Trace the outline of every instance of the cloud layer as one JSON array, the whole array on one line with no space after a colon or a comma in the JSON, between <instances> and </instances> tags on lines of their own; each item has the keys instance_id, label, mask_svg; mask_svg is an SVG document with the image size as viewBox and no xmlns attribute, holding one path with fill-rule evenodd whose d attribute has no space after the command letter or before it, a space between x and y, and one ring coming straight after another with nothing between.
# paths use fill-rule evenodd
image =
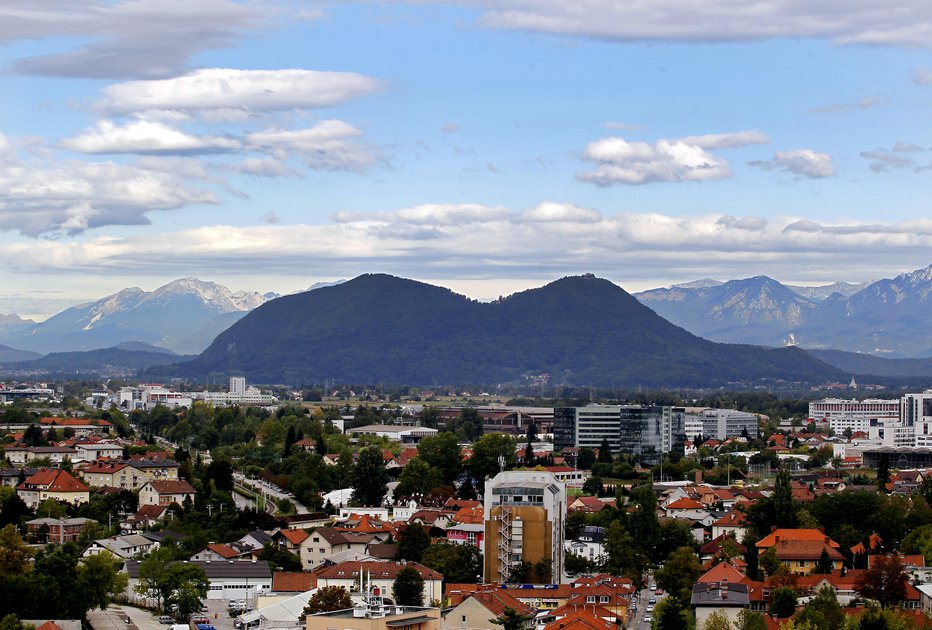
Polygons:
<instances>
[{"instance_id":1,"label":"cloud layer","mask_svg":"<svg viewBox=\"0 0 932 630\"><path fill-rule=\"evenodd\" d=\"M501 0L492 4L482 0L468 1L464 4L476 4L487 10L480 19L481 24L493 27L622 41L647 41L738 42L784 38L826 38L837 44L924 46L932 45L932 6L920 0L892 0L882 5L861 1L839 3L832 0L801 2L794 0L750 0L738 3L728 0L713 0L687 3L680 0L651 0L647 2L618 2L614 0L590 0L568 3L561 0Z\"/></svg>"}]
</instances>

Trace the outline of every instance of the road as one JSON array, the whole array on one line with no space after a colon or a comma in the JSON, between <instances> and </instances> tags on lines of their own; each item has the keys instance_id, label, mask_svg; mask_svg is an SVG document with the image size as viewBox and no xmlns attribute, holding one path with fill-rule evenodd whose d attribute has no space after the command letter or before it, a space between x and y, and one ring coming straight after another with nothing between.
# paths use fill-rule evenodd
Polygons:
<instances>
[{"instance_id":1,"label":"road","mask_svg":"<svg viewBox=\"0 0 932 630\"><path fill-rule=\"evenodd\" d=\"M656 606L664 596L664 594L658 595L651 588L645 588L640 590L637 596L637 611L628 627L632 629L643 630L649 630L652 622L644 621L648 606ZM647 574L644 579L648 585L653 584L654 580L652 574ZM656 600L655 604L649 604L651 598Z\"/></svg>"},{"instance_id":2,"label":"road","mask_svg":"<svg viewBox=\"0 0 932 630\"><path fill-rule=\"evenodd\" d=\"M288 499L295 507L297 514L307 514L310 510L296 499L288 496L288 494L276 488L272 488L268 482L258 479L247 479L242 473L234 472L234 482L238 485L242 486L255 492L260 493L272 500ZM255 507L250 500L244 497L239 496L236 500L238 506L243 505L250 507Z\"/></svg>"}]
</instances>

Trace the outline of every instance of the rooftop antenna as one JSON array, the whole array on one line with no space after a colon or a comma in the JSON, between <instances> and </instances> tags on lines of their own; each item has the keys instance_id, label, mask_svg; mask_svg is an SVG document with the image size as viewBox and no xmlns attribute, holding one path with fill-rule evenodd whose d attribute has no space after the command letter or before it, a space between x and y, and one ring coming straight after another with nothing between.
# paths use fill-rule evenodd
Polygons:
<instances>
[{"instance_id":1,"label":"rooftop antenna","mask_svg":"<svg viewBox=\"0 0 932 630\"><path fill-rule=\"evenodd\" d=\"M499 455L497 459L500 468L500 472L504 472L506 461L504 455Z\"/></svg>"}]
</instances>

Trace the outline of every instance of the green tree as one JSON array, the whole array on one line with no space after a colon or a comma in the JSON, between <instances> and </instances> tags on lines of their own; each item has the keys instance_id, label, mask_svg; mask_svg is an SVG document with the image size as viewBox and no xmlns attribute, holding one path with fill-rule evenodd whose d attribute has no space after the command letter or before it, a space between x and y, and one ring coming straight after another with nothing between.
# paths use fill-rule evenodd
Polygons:
<instances>
[{"instance_id":1,"label":"green tree","mask_svg":"<svg viewBox=\"0 0 932 630\"><path fill-rule=\"evenodd\" d=\"M883 608L901 602L906 596L906 584L909 579L902 562L898 556L894 554L873 556L870 567L855 579L855 590L864 597L878 601Z\"/></svg>"},{"instance_id":2,"label":"green tree","mask_svg":"<svg viewBox=\"0 0 932 630\"><path fill-rule=\"evenodd\" d=\"M387 485L388 477L381 449L375 446L369 446L360 450L357 461L353 469L353 500L365 506L376 506L381 505L387 492Z\"/></svg>"},{"instance_id":3,"label":"green tree","mask_svg":"<svg viewBox=\"0 0 932 630\"><path fill-rule=\"evenodd\" d=\"M687 608L677 596L671 595L660 600L654 612L652 626L652 630L682 630L691 626L690 621L690 614Z\"/></svg>"},{"instance_id":4,"label":"green tree","mask_svg":"<svg viewBox=\"0 0 932 630\"><path fill-rule=\"evenodd\" d=\"M490 433L481 437L472 447L472 455L468 462L470 474L480 487L484 489L485 477L493 477L500 471L499 457L504 458L506 469L514 466L516 459L515 442L512 437L499 433Z\"/></svg>"},{"instance_id":5,"label":"green tree","mask_svg":"<svg viewBox=\"0 0 932 630\"><path fill-rule=\"evenodd\" d=\"M343 587L333 586L325 586L319 588L310 598L301 615L302 619L308 615L339 610L345 610L353 607L353 602L348 592Z\"/></svg>"},{"instance_id":6,"label":"green tree","mask_svg":"<svg viewBox=\"0 0 932 630\"><path fill-rule=\"evenodd\" d=\"M173 593L185 589L184 598L190 597L191 592L201 593L200 598L205 597L209 583L204 573L200 568L193 565L179 563L174 560L175 552L170 546L163 546L152 551L140 562L138 574L138 582L135 588L136 592L144 595L152 593L156 597L159 610L163 609L163 605L172 603L170 599ZM183 602L175 603L188 603L186 598Z\"/></svg>"},{"instance_id":7,"label":"green tree","mask_svg":"<svg viewBox=\"0 0 932 630\"><path fill-rule=\"evenodd\" d=\"M797 527L798 521L798 507L792 495L791 478L789 472L786 468L782 468L777 476L772 497L775 521L775 525L779 528L793 528Z\"/></svg>"},{"instance_id":8,"label":"green tree","mask_svg":"<svg viewBox=\"0 0 932 630\"><path fill-rule=\"evenodd\" d=\"M392 588L392 594L396 604L403 606L419 606L423 605L423 600L424 580L415 568L410 566L406 566L398 572Z\"/></svg>"},{"instance_id":9,"label":"green tree","mask_svg":"<svg viewBox=\"0 0 932 630\"><path fill-rule=\"evenodd\" d=\"M32 556L32 549L25 544L13 524L7 524L0 532L0 574L11 575L17 575L31 570L30 560Z\"/></svg>"},{"instance_id":10,"label":"green tree","mask_svg":"<svg viewBox=\"0 0 932 630\"><path fill-rule=\"evenodd\" d=\"M734 630L766 630L766 623L763 614L745 609L742 609L737 616L734 625Z\"/></svg>"},{"instance_id":11,"label":"green tree","mask_svg":"<svg viewBox=\"0 0 932 630\"><path fill-rule=\"evenodd\" d=\"M434 489L440 487L443 482L440 471L418 456L416 456L406 464L399 478L399 482L394 492L394 497L404 497L418 494L426 496Z\"/></svg>"},{"instance_id":12,"label":"green tree","mask_svg":"<svg viewBox=\"0 0 932 630\"><path fill-rule=\"evenodd\" d=\"M785 587L775 589L772 593L772 598L770 611L773 616L780 618L785 618L789 617L795 612L796 604L796 594L793 589Z\"/></svg>"},{"instance_id":13,"label":"green tree","mask_svg":"<svg viewBox=\"0 0 932 630\"><path fill-rule=\"evenodd\" d=\"M418 457L440 472L443 485L452 485L463 470L461 451L455 435L450 432L443 432L436 435L423 438L417 445Z\"/></svg>"},{"instance_id":14,"label":"green tree","mask_svg":"<svg viewBox=\"0 0 932 630\"><path fill-rule=\"evenodd\" d=\"M730 619L724 610L716 610L708 616L705 623L700 630L734 630L734 627Z\"/></svg>"},{"instance_id":15,"label":"green tree","mask_svg":"<svg viewBox=\"0 0 932 630\"><path fill-rule=\"evenodd\" d=\"M763 554L759 556L759 567L765 572L767 576L774 576L782 564L776 556L776 546L771 546Z\"/></svg>"},{"instance_id":16,"label":"green tree","mask_svg":"<svg viewBox=\"0 0 932 630\"><path fill-rule=\"evenodd\" d=\"M656 581L658 585L669 593L679 597L684 601L688 600L693 586L703 572L697 556L690 547L680 547L670 554L664 564L663 568L656 572Z\"/></svg>"},{"instance_id":17,"label":"green tree","mask_svg":"<svg viewBox=\"0 0 932 630\"><path fill-rule=\"evenodd\" d=\"M59 519L67 517L67 508L60 500L53 498L47 498L38 505L36 509L37 517Z\"/></svg>"},{"instance_id":18,"label":"green tree","mask_svg":"<svg viewBox=\"0 0 932 630\"><path fill-rule=\"evenodd\" d=\"M419 523L410 523L398 535L398 558L405 561L421 563L424 552L431 544L430 536L427 530Z\"/></svg>"},{"instance_id":19,"label":"green tree","mask_svg":"<svg viewBox=\"0 0 932 630\"><path fill-rule=\"evenodd\" d=\"M833 563L826 549L823 549L819 557L813 570L813 573L818 574L830 574L833 569Z\"/></svg>"},{"instance_id":20,"label":"green tree","mask_svg":"<svg viewBox=\"0 0 932 630\"><path fill-rule=\"evenodd\" d=\"M633 538L622 526L618 520L612 521L605 531L605 543L604 547L606 555L605 570L616 576L623 576L632 578L636 583L640 581L641 575L637 568L634 553L635 542Z\"/></svg>"},{"instance_id":21,"label":"green tree","mask_svg":"<svg viewBox=\"0 0 932 630\"><path fill-rule=\"evenodd\" d=\"M127 585L128 576L121 571L121 563L107 554L100 553L92 555L83 559L77 568L77 584L89 609L106 609L116 595L123 593Z\"/></svg>"},{"instance_id":22,"label":"green tree","mask_svg":"<svg viewBox=\"0 0 932 630\"><path fill-rule=\"evenodd\" d=\"M25 624L14 614L10 613L5 615L0 622L0 630L35 630L35 626L31 624Z\"/></svg>"},{"instance_id":23,"label":"green tree","mask_svg":"<svg viewBox=\"0 0 932 630\"><path fill-rule=\"evenodd\" d=\"M440 417L440 412L438 408L434 406L425 406L422 410L420 416L421 422L421 426L429 428L438 428Z\"/></svg>"},{"instance_id":24,"label":"green tree","mask_svg":"<svg viewBox=\"0 0 932 630\"><path fill-rule=\"evenodd\" d=\"M526 440L526 444L524 454L524 462L526 466L532 466L534 459L533 443L537 438L536 424L532 419L527 427Z\"/></svg>"},{"instance_id":25,"label":"green tree","mask_svg":"<svg viewBox=\"0 0 932 630\"><path fill-rule=\"evenodd\" d=\"M260 560L268 561L273 570L292 572L297 572L303 569L300 558L295 554L285 549L268 542L256 556Z\"/></svg>"},{"instance_id":26,"label":"green tree","mask_svg":"<svg viewBox=\"0 0 932 630\"><path fill-rule=\"evenodd\" d=\"M603 482L601 478L596 476L591 476L583 483L582 490L584 494L589 495L597 496L601 494L603 490Z\"/></svg>"},{"instance_id":27,"label":"green tree","mask_svg":"<svg viewBox=\"0 0 932 630\"><path fill-rule=\"evenodd\" d=\"M839 603L834 589L826 585L820 589L815 598L810 601L795 619L800 622L808 622L815 628L819 630L843 630L846 623L846 616Z\"/></svg>"},{"instance_id":28,"label":"green tree","mask_svg":"<svg viewBox=\"0 0 932 630\"><path fill-rule=\"evenodd\" d=\"M445 583L477 583L481 580L483 571L483 562L481 554L476 546L438 542L429 546L422 554L421 563L443 575Z\"/></svg>"},{"instance_id":29,"label":"green tree","mask_svg":"<svg viewBox=\"0 0 932 630\"><path fill-rule=\"evenodd\" d=\"M613 463L613 456L607 437L604 437L599 447L597 459L599 463Z\"/></svg>"},{"instance_id":30,"label":"green tree","mask_svg":"<svg viewBox=\"0 0 932 630\"><path fill-rule=\"evenodd\" d=\"M501 615L494 618L489 619L489 623L494 625L501 626L502 630L520 630L526 626L528 621L534 618L530 615L522 615L515 610L506 606Z\"/></svg>"},{"instance_id":31,"label":"green tree","mask_svg":"<svg viewBox=\"0 0 932 630\"><path fill-rule=\"evenodd\" d=\"M592 448L584 447L579 449L576 461L576 468L579 470L590 470L596 461L595 451Z\"/></svg>"}]
</instances>

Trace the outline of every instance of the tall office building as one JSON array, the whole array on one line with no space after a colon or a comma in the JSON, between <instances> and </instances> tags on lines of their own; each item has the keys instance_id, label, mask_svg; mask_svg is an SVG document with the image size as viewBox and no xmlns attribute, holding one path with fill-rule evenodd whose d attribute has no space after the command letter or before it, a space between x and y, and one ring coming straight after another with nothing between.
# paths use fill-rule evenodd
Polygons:
<instances>
[{"instance_id":1,"label":"tall office building","mask_svg":"<svg viewBox=\"0 0 932 630\"><path fill-rule=\"evenodd\" d=\"M554 448L558 451L565 447L598 448L605 438L613 453L633 454L646 464L659 461L660 454L672 450L673 442L685 440L685 408L675 407L630 405L626 406L592 405L586 407L560 408L554 409Z\"/></svg>"},{"instance_id":2,"label":"tall office building","mask_svg":"<svg viewBox=\"0 0 932 630\"><path fill-rule=\"evenodd\" d=\"M484 495L485 533L483 544L484 562L484 579L486 583L512 581L514 567L525 561L533 567L549 562L551 572L549 583L560 583L563 573L564 526L566 515L566 488L551 473L543 471L505 471L486 482ZM547 576L536 575L537 581L545 581Z\"/></svg>"}]
</instances>

